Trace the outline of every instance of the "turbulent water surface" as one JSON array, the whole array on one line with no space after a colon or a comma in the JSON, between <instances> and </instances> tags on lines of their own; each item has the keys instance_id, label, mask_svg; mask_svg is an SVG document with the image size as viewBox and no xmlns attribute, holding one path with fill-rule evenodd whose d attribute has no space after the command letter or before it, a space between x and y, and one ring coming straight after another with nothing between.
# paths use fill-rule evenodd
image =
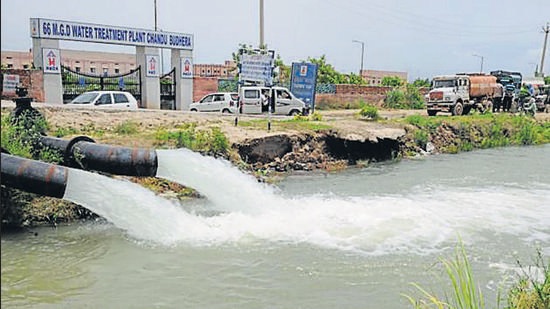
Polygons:
<instances>
[{"instance_id":1,"label":"turbulent water surface","mask_svg":"<svg viewBox=\"0 0 550 309\"><path fill-rule=\"evenodd\" d=\"M158 176L196 188L205 198L180 204L165 200L132 183L95 174L71 169L65 198L93 210L109 221L61 227L36 229L37 234L2 234L2 307L11 308L411 308L404 295L417 296L419 292L410 284L414 282L436 293L450 289L438 260L451 256L459 238L463 241L472 265L475 278L485 294L487 304L495 304L498 289L507 286L517 270L516 259L529 265L539 248L546 257L550 256L550 176L548 168L549 145L538 147L505 148L387 163L336 173L313 173L291 176L275 186L261 184L224 161L208 158L186 150L158 150L159 166Z\"/></svg>"}]
</instances>

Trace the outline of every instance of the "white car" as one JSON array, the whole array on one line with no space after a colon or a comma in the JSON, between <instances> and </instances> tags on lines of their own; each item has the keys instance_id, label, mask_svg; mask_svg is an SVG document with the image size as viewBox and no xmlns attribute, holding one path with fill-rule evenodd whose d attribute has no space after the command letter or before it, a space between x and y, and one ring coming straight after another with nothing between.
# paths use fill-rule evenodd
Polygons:
<instances>
[{"instance_id":1,"label":"white car","mask_svg":"<svg viewBox=\"0 0 550 309\"><path fill-rule=\"evenodd\" d=\"M133 95L129 92L117 91L89 91L81 94L74 99L69 103L65 104L66 106L83 107L113 108L118 109L138 109L138 105L137 101Z\"/></svg>"},{"instance_id":2,"label":"white car","mask_svg":"<svg viewBox=\"0 0 550 309\"><path fill-rule=\"evenodd\" d=\"M236 113L237 109L238 97L238 93L230 92L220 92L206 95L202 99L197 102L190 104L189 110L195 112L213 112L232 113Z\"/></svg>"},{"instance_id":3,"label":"white car","mask_svg":"<svg viewBox=\"0 0 550 309\"><path fill-rule=\"evenodd\" d=\"M281 87L271 87L273 88L254 86L244 86L240 88L240 104L242 107L242 113L247 114L259 114L269 112L269 105L271 105L271 113L278 115L288 115L293 116L298 114L307 115L309 112L309 107L301 100L293 95L287 88ZM276 100L272 100L273 96Z\"/></svg>"}]
</instances>

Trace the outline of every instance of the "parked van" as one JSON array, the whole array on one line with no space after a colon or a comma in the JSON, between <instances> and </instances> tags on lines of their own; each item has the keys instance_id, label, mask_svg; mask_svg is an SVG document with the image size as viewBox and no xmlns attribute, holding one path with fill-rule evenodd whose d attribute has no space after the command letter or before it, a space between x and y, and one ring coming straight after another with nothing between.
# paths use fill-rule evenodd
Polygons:
<instances>
[{"instance_id":1,"label":"parked van","mask_svg":"<svg viewBox=\"0 0 550 309\"><path fill-rule=\"evenodd\" d=\"M287 88L281 87L276 87L242 86L239 91L239 103L241 108L240 112L246 114L256 114L267 113L270 105L271 105L271 113L278 115L298 115L296 114L308 115L309 110L306 104L301 100L295 97ZM276 98L273 102L272 98Z\"/></svg>"}]
</instances>

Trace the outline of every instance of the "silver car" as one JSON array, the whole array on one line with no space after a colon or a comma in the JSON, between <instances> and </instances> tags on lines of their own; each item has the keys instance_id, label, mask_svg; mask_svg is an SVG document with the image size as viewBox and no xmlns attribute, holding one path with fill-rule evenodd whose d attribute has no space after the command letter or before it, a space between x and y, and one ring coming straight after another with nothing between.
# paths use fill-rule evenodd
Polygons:
<instances>
[{"instance_id":1,"label":"silver car","mask_svg":"<svg viewBox=\"0 0 550 309\"><path fill-rule=\"evenodd\" d=\"M190 104L189 110L195 112L213 112L232 113L236 113L237 109L238 98L238 94L233 92L220 92L206 95L202 99L197 102Z\"/></svg>"}]
</instances>

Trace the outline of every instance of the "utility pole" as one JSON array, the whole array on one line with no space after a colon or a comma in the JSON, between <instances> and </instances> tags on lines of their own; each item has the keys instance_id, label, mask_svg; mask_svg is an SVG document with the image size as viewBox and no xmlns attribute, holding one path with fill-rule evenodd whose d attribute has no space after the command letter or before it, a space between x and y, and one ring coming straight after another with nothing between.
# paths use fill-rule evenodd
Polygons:
<instances>
[{"instance_id":1,"label":"utility pole","mask_svg":"<svg viewBox=\"0 0 550 309\"><path fill-rule=\"evenodd\" d=\"M259 48L262 49L265 47L264 44L264 0L260 0L259 5L259 20L260 24L259 35L260 35L259 42Z\"/></svg>"},{"instance_id":2,"label":"utility pole","mask_svg":"<svg viewBox=\"0 0 550 309\"><path fill-rule=\"evenodd\" d=\"M550 23L548 23L545 25L547 26L542 28L543 32L545 33L545 37L543 47L542 53L540 66L539 71L539 76L541 76L542 77L544 73L544 64L545 56L547 45L548 35L550 31Z\"/></svg>"},{"instance_id":3,"label":"utility pole","mask_svg":"<svg viewBox=\"0 0 550 309\"><path fill-rule=\"evenodd\" d=\"M480 55L476 54L473 54L473 56L478 57L481 59L480 75L481 74L483 73L483 69L484 57Z\"/></svg>"},{"instance_id":4,"label":"utility pole","mask_svg":"<svg viewBox=\"0 0 550 309\"><path fill-rule=\"evenodd\" d=\"M155 32L158 31L157 14L157 0L154 0L154 28ZM161 77L164 73L163 62L163 50L164 49L160 48L160 66L161 68L160 73Z\"/></svg>"},{"instance_id":5,"label":"utility pole","mask_svg":"<svg viewBox=\"0 0 550 309\"><path fill-rule=\"evenodd\" d=\"M363 65L364 61L364 49L365 43L363 41L353 40L352 41L352 42L361 44L361 63L360 67L359 76L362 78Z\"/></svg>"},{"instance_id":6,"label":"utility pole","mask_svg":"<svg viewBox=\"0 0 550 309\"><path fill-rule=\"evenodd\" d=\"M157 0L154 0L154 30L157 31Z\"/></svg>"}]
</instances>

